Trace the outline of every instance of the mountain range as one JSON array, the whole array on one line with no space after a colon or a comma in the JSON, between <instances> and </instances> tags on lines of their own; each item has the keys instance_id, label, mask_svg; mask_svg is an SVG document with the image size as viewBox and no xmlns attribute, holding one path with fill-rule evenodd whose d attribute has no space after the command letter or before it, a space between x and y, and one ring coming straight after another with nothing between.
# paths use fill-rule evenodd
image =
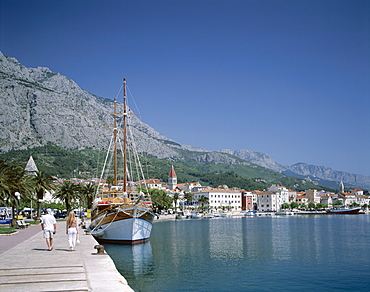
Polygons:
<instances>
[{"instance_id":1,"label":"mountain range","mask_svg":"<svg viewBox=\"0 0 370 292\"><path fill-rule=\"evenodd\" d=\"M82 89L72 80L45 67L28 68L19 63L15 58L4 56L0 51L0 92L2 103L0 109L0 150L4 152L31 148L45 145L49 143L68 149L105 149L110 138L111 132L105 128L111 125L111 115L113 104L113 100L96 96ZM370 176L355 174L334 170L328 167L299 163L289 166L276 163L268 154L245 149L239 150L224 149L217 151L209 151L205 149L189 145L182 145L171 139L166 137L133 115L132 120L134 134L138 139L137 147L139 152L150 154L160 159L166 159L172 161L181 161L190 160L196 163L214 163L251 166L257 165L292 177L309 178L321 185L336 188L341 180L349 187L359 187L365 189L370 189Z\"/></svg>"}]
</instances>

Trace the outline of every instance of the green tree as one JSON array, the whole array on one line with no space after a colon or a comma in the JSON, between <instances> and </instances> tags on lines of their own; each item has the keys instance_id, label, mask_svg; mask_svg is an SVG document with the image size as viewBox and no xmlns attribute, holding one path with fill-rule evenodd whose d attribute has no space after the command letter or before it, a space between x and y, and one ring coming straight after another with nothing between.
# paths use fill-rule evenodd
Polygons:
<instances>
[{"instance_id":1,"label":"green tree","mask_svg":"<svg viewBox=\"0 0 370 292\"><path fill-rule=\"evenodd\" d=\"M283 203L281 206L282 209L289 209L290 208L290 204L286 203Z\"/></svg>"},{"instance_id":2,"label":"green tree","mask_svg":"<svg viewBox=\"0 0 370 292\"><path fill-rule=\"evenodd\" d=\"M205 204L209 204L209 198L203 195L198 199L198 204L199 202L201 204L201 208L204 213L204 206Z\"/></svg>"},{"instance_id":3,"label":"green tree","mask_svg":"<svg viewBox=\"0 0 370 292\"><path fill-rule=\"evenodd\" d=\"M300 208L303 209L307 208L306 204L302 204L301 203Z\"/></svg>"},{"instance_id":4,"label":"green tree","mask_svg":"<svg viewBox=\"0 0 370 292\"><path fill-rule=\"evenodd\" d=\"M190 206L194 198L194 195L192 193L188 192L184 194L184 197L186 201L188 206Z\"/></svg>"},{"instance_id":5,"label":"green tree","mask_svg":"<svg viewBox=\"0 0 370 292\"><path fill-rule=\"evenodd\" d=\"M168 196L164 191L156 189L151 189L150 191L152 202L153 207L157 213L161 211L161 210L168 209L172 204L172 197Z\"/></svg>"},{"instance_id":6,"label":"green tree","mask_svg":"<svg viewBox=\"0 0 370 292\"><path fill-rule=\"evenodd\" d=\"M31 181L35 191L37 200L37 220L39 220L41 215L41 202L43 199L46 192L47 191L51 191L55 189L52 176L48 175L41 171L35 173L37 174L31 177Z\"/></svg>"},{"instance_id":7,"label":"green tree","mask_svg":"<svg viewBox=\"0 0 370 292\"><path fill-rule=\"evenodd\" d=\"M315 203L311 202L308 203L308 208L311 209L315 209L316 206Z\"/></svg>"},{"instance_id":8,"label":"green tree","mask_svg":"<svg viewBox=\"0 0 370 292\"><path fill-rule=\"evenodd\" d=\"M114 183L114 177L111 175L110 174L107 178L106 182L108 185L109 190Z\"/></svg>"},{"instance_id":9,"label":"green tree","mask_svg":"<svg viewBox=\"0 0 370 292\"><path fill-rule=\"evenodd\" d=\"M32 191L31 186L29 182L29 178L26 174L24 167L20 165L13 162L8 163L4 160L0 160L0 203L13 208L13 215L15 206L17 206L19 210L19 200L17 194L18 193L24 196L29 197ZM12 224L14 227L15 221L13 220Z\"/></svg>"},{"instance_id":10,"label":"green tree","mask_svg":"<svg viewBox=\"0 0 370 292\"><path fill-rule=\"evenodd\" d=\"M70 181L64 181L57 189L55 193L54 192L53 197L58 199L64 202L66 206L67 212L71 211L72 209L73 202L75 202L78 198L79 200L79 190L78 185L77 185Z\"/></svg>"},{"instance_id":11,"label":"green tree","mask_svg":"<svg viewBox=\"0 0 370 292\"><path fill-rule=\"evenodd\" d=\"M290 208L293 209L300 207L298 206L300 205L296 202L291 202L290 204Z\"/></svg>"},{"instance_id":12,"label":"green tree","mask_svg":"<svg viewBox=\"0 0 370 292\"><path fill-rule=\"evenodd\" d=\"M93 183L88 183L90 184L80 184L79 187L79 192L81 200L85 201L87 209L91 209L92 207L93 200L97 191L97 185Z\"/></svg>"},{"instance_id":13,"label":"green tree","mask_svg":"<svg viewBox=\"0 0 370 292\"><path fill-rule=\"evenodd\" d=\"M343 204L341 200L337 200L333 202L332 205L335 206L342 206L342 204Z\"/></svg>"}]
</instances>

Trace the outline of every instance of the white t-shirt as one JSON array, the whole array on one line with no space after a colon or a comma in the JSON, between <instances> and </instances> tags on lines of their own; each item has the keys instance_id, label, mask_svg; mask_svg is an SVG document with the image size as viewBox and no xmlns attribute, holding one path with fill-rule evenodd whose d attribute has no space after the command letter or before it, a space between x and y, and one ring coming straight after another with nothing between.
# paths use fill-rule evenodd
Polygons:
<instances>
[{"instance_id":1,"label":"white t-shirt","mask_svg":"<svg viewBox=\"0 0 370 292\"><path fill-rule=\"evenodd\" d=\"M41 223L44 224L44 230L54 231L54 224L56 224L56 220L54 216L49 214L46 214L41 216Z\"/></svg>"}]
</instances>

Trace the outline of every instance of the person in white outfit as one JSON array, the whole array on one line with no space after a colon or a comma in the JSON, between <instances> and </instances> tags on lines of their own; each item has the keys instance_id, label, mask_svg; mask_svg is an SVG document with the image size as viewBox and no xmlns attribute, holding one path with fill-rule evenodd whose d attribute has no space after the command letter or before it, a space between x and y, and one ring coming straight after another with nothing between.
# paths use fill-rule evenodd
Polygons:
<instances>
[{"instance_id":1,"label":"person in white outfit","mask_svg":"<svg viewBox=\"0 0 370 292\"><path fill-rule=\"evenodd\" d=\"M66 233L68 236L69 249L70 251L74 251L75 249L78 232L78 228L77 219L73 211L70 211L66 220Z\"/></svg>"},{"instance_id":2,"label":"person in white outfit","mask_svg":"<svg viewBox=\"0 0 370 292\"><path fill-rule=\"evenodd\" d=\"M48 247L48 251L51 251L53 248L53 239L56 232L56 220L52 213L51 209L47 209L45 212L46 214L41 216L41 227L43 231L43 235L46 240L47 245Z\"/></svg>"}]
</instances>

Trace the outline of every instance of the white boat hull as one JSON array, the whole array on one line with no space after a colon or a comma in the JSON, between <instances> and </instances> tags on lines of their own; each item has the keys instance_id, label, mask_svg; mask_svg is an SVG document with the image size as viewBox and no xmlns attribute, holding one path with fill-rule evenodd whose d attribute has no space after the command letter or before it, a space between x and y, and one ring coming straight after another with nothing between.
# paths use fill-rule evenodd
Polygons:
<instances>
[{"instance_id":1,"label":"white boat hull","mask_svg":"<svg viewBox=\"0 0 370 292\"><path fill-rule=\"evenodd\" d=\"M152 223L144 219L131 217L119 220L116 220L110 223L103 224L92 232L92 235L96 237L99 242L125 243L129 243L133 244L142 242L146 241L150 238L152 227Z\"/></svg>"}]
</instances>

